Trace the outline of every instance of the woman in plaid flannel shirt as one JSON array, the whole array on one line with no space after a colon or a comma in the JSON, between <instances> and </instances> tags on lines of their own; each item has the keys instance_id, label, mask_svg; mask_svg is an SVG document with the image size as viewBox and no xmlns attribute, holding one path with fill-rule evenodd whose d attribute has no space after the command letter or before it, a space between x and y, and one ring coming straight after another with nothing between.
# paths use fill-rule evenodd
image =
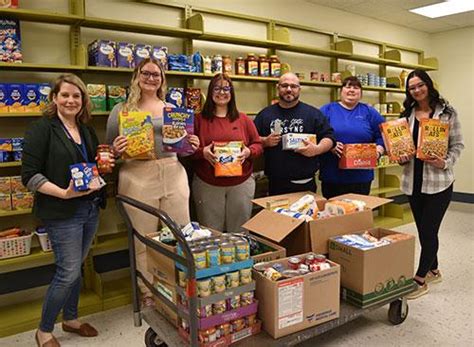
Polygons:
<instances>
[{"instance_id":1,"label":"woman in plaid flannel shirt","mask_svg":"<svg viewBox=\"0 0 474 347\"><path fill-rule=\"evenodd\" d=\"M419 264L414 280L418 285L418 289L406 298L413 299L420 297L428 292L428 283L441 282L441 274L438 268L437 252L439 247L438 234L441 223L452 197L454 177L453 167L464 147L459 119L455 110L447 101L443 99L435 88L431 79L425 71L415 70L408 75L406 82L406 98L404 102L405 111L402 113L402 117L407 117L415 144L417 146L419 123L422 118L440 119L449 123L449 136L448 149L446 157L433 157L428 160L404 157L399 162L404 166L401 189L408 197L415 221L420 239L421 249Z\"/></svg>"}]
</instances>

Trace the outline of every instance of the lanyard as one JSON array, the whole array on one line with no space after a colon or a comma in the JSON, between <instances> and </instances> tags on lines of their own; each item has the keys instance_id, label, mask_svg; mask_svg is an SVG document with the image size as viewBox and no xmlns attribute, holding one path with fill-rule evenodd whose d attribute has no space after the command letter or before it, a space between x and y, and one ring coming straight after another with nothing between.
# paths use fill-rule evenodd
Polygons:
<instances>
[{"instance_id":1,"label":"lanyard","mask_svg":"<svg viewBox=\"0 0 474 347\"><path fill-rule=\"evenodd\" d=\"M62 122L61 120L61 124L68 137L76 146L85 162L89 162L88 157L87 151L84 140L79 129L78 127L79 136L80 134L81 143L80 145L76 143L68 130Z\"/></svg>"}]
</instances>

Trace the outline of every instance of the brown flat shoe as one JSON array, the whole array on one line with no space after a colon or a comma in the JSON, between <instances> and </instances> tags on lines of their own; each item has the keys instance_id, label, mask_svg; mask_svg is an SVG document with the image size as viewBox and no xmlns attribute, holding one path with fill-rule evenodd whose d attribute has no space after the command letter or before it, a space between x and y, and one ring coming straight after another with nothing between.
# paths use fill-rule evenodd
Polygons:
<instances>
[{"instance_id":1,"label":"brown flat shoe","mask_svg":"<svg viewBox=\"0 0 474 347\"><path fill-rule=\"evenodd\" d=\"M43 344L40 344L38 336L38 330L35 335L35 339L38 347L60 347L60 345L56 338L53 335L52 339L51 339L47 341Z\"/></svg>"},{"instance_id":2,"label":"brown flat shoe","mask_svg":"<svg viewBox=\"0 0 474 347\"><path fill-rule=\"evenodd\" d=\"M73 328L63 323L62 326L63 331L77 334L83 337L94 337L98 335L98 333L96 329L89 324L88 323L84 323L78 328Z\"/></svg>"}]
</instances>

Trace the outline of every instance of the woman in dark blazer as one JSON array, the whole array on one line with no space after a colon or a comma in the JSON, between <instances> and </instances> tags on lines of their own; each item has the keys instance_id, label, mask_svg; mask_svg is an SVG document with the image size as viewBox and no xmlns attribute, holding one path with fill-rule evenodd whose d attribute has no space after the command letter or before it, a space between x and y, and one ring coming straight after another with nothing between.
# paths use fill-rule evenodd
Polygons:
<instances>
[{"instance_id":1,"label":"woman in dark blazer","mask_svg":"<svg viewBox=\"0 0 474 347\"><path fill-rule=\"evenodd\" d=\"M76 192L73 188L69 166L76 163L87 162L95 162L95 156L98 140L93 128L85 124L91 117L91 103L84 84L78 77L72 74L64 74L57 79L49 95L50 103L44 112L43 118L31 124L25 135L21 172L23 184L35 193L33 212L36 217L40 218L46 227L55 257L56 272L45 296L40 324L35 336L38 346L60 346L52 333L59 311L63 311L62 330L85 336L97 336L97 331L87 323L82 324L77 320L78 314L77 310L81 283L81 266L89 250L98 225L99 206L104 204L103 192L98 189L91 189L84 192Z\"/></svg>"}]
</instances>

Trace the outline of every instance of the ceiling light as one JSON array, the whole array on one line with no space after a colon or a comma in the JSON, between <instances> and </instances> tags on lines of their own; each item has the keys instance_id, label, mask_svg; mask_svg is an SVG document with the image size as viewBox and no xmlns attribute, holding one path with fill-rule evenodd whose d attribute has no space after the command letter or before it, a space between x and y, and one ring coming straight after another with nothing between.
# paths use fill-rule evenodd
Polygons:
<instances>
[{"instance_id":1,"label":"ceiling light","mask_svg":"<svg viewBox=\"0 0 474 347\"><path fill-rule=\"evenodd\" d=\"M460 13L472 11L474 10L474 1L468 0L448 0L440 3L422 7L411 9L409 11L417 14L431 18L436 18L450 15Z\"/></svg>"}]
</instances>

